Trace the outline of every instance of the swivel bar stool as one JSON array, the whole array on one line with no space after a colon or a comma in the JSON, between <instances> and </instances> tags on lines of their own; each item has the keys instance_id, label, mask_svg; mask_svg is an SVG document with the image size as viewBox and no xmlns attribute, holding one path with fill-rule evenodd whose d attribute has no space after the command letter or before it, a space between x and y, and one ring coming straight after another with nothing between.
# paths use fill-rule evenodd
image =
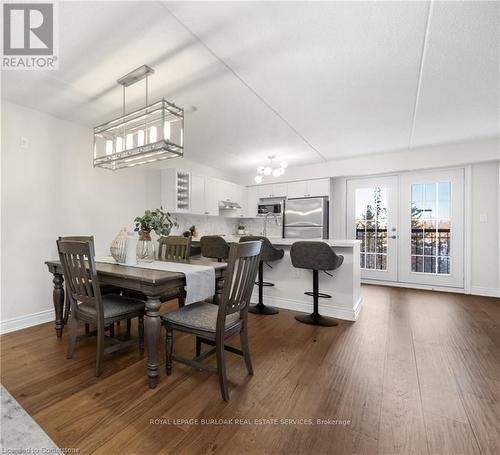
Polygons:
<instances>
[{"instance_id":1,"label":"swivel bar stool","mask_svg":"<svg viewBox=\"0 0 500 455\"><path fill-rule=\"evenodd\" d=\"M258 272L258 280L255 284L259 286L259 300L257 304L249 306L249 312L254 314L271 315L279 313L278 309L274 307L264 305L263 300L263 286L274 286L274 283L263 281L263 264L265 263L282 259L284 255L284 250L275 248L271 243L267 237L261 236L244 236L240 238L240 242L244 242L260 240L262 241L261 257ZM269 267L272 267L268 264Z\"/></svg>"},{"instance_id":2,"label":"swivel bar stool","mask_svg":"<svg viewBox=\"0 0 500 455\"><path fill-rule=\"evenodd\" d=\"M303 323L321 326L335 326L339 323L331 318L326 317L319 315L319 298L331 298L330 295L319 292L319 271L331 271L337 269L342 265L344 258L342 255L337 255L327 243L316 241L299 241L292 244L290 252L291 260L294 267L313 270L313 291L304 293L313 297L313 313L309 315L296 315L295 319Z\"/></svg>"}]
</instances>

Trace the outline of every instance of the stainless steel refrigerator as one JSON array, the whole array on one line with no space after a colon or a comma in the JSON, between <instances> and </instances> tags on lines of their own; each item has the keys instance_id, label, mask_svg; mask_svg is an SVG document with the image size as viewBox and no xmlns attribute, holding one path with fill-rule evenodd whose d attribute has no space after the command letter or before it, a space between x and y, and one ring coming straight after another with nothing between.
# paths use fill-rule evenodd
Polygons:
<instances>
[{"instance_id":1,"label":"stainless steel refrigerator","mask_svg":"<svg viewBox=\"0 0 500 455\"><path fill-rule=\"evenodd\" d=\"M328 239L328 223L329 215L328 198L324 197L316 198L287 199L285 203L284 220L283 224L284 228L284 238L290 238L317 239Z\"/></svg>"}]
</instances>

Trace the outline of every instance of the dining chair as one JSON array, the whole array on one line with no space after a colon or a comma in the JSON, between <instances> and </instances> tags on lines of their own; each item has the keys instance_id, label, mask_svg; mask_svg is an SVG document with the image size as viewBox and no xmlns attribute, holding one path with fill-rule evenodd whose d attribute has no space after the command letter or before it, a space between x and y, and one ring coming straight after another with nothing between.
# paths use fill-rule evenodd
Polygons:
<instances>
[{"instance_id":1,"label":"dining chair","mask_svg":"<svg viewBox=\"0 0 500 455\"><path fill-rule=\"evenodd\" d=\"M138 318L139 343L139 349L142 355L144 348L144 328L143 319L145 312L145 306L142 300L136 299L115 294L101 294L95 263L95 253L93 240L80 241L63 239L57 241L59 255L70 296L72 321L71 326L70 339L67 354L68 359L73 358L77 339L78 324L80 321L96 326L97 344L96 369L96 376L101 376L103 369L104 355L130 347L135 340L122 341L112 337L105 336L105 328L121 320ZM110 341L110 346L104 347L105 340Z\"/></svg>"},{"instance_id":2,"label":"dining chair","mask_svg":"<svg viewBox=\"0 0 500 455\"><path fill-rule=\"evenodd\" d=\"M218 375L222 397L225 401L229 400L225 361L225 350L243 356L249 374L253 374L248 339L248 308L260 260L261 241L231 244L229 253L228 264L224 274L225 278L223 290L218 306L205 302L198 302L186 306L162 316L162 322L166 331L166 374L171 376L173 360L193 367L211 372ZM173 334L175 330L196 336L196 356L191 359L173 353ZM226 340L237 334L240 336L241 349L236 348L225 344ZM217 367L201 362L216 353ZM212 346L208 351L201 353L201 347L202 343Z\"/></svg>"},{"instance_id":3,"label":"dining chair","mask_svg":"<svg viewBox=\"0 0 500 455\"><path fill-rule=\"evenodd\" d=\"M180 261L189 259L190 255L191 245L191 237L177 236L167 236L165 237L161 237L158 241L159 245L158 254L158 259L165 261Z\"/></svg>"},{"instance_id":4,"label":"dining chair","mask_svg":"<svg viewBox=\"0 0 500 455\"><path fill-rule=\"evenodd\" d=\"M70 302L70 296L66 288L65 297L64 307L63 314L63 324L66 325L69 317L71 305ZM101 295L111 293L116 294L121 293L121 289L115 286L106 284L100 286ZM63 240L84 241L82 242L90 241L94 242L94 236L67 236L63 237L59 236L59 240ZM90 329L89 324L85 324L85 331L88 336L90 333ZM127 326L127 334L130 335L130 324L128 321ZM109 329L113 336L114 327L111 325Z\"/></svg>"}]
</instances>

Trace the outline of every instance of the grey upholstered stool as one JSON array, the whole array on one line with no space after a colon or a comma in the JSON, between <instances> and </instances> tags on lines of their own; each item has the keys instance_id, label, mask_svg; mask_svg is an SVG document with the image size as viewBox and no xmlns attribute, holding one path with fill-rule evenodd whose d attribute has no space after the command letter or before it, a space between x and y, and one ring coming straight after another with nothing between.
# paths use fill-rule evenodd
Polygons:
<instances>
[{"instance_id":1,"label":"grey upholstered stool","mask_svg":"<svg viewBox=\"0 0 500 455\"><path fill-rule=\"evenodd\" d=\"M278 309L274 307L264 305L263 300L263 286L274 286L274 283L263 281L263 264L265 263L282 259L284 255L284 250L275 248L271 243L267 237L259 236L244 236L240 238L240 242L244 242L260 240L262 241L261 258L258 271L258 280L255 284L259 286L259 302L255 305L250 305L248 312L256 314L270 315L279 313ZM268 264L269 267L272 267Z\"/></svg>"},{"instance_id":2,"label":"grey upholstered stool","mask_svg":"<svg viewBox=\"0 0 500 455\"><path fill-rule=\"evenodd\" d=\"M229 257L229 246L227 242L220 236L214 235L210 235L201 237L200 242L201 252L202 256L209 258L214 258L221 262Z\"/></svg>"},{"instance_id":3,"label":"grey upholstered stool","mask_svg":"<svg viewBox=\"0 0 500 455\"><path fill-rule=\"evenodd\" d=\"M308 324L323 326L334 326L338 324L335 320L330 318L321 316L318 310L319 297L331 298L331 296L319 293L319 271L334 270L342 265L344 257L335 253L331 247L326 242L312 241L298 241L293 244L290 251L291 260L294 267L313 270L313 292L305 292L306 295L312 295L313 299L313 313L309 315L298 315L294 317L299 321Z\"/></svg>"}]
</instances>

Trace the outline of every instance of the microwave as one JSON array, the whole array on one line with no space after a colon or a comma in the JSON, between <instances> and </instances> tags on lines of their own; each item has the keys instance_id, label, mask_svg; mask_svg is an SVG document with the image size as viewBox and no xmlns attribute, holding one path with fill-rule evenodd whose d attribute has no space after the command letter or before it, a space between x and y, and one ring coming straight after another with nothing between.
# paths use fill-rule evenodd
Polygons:
<instances>
[{"instance_id":1,"label":"microwave","mask_svg":"<svg viewBox=\"0 0 500 455\"><path fill-rule=\"evenodd\" d=\"M262 201L258 203L258 209L257 216L263 216L267 214L273 214L277 216L281 216L283 208L283 200L275 201L277 200L269 201L270 200L262 202Z\"/></svg>"}]
</instances>

